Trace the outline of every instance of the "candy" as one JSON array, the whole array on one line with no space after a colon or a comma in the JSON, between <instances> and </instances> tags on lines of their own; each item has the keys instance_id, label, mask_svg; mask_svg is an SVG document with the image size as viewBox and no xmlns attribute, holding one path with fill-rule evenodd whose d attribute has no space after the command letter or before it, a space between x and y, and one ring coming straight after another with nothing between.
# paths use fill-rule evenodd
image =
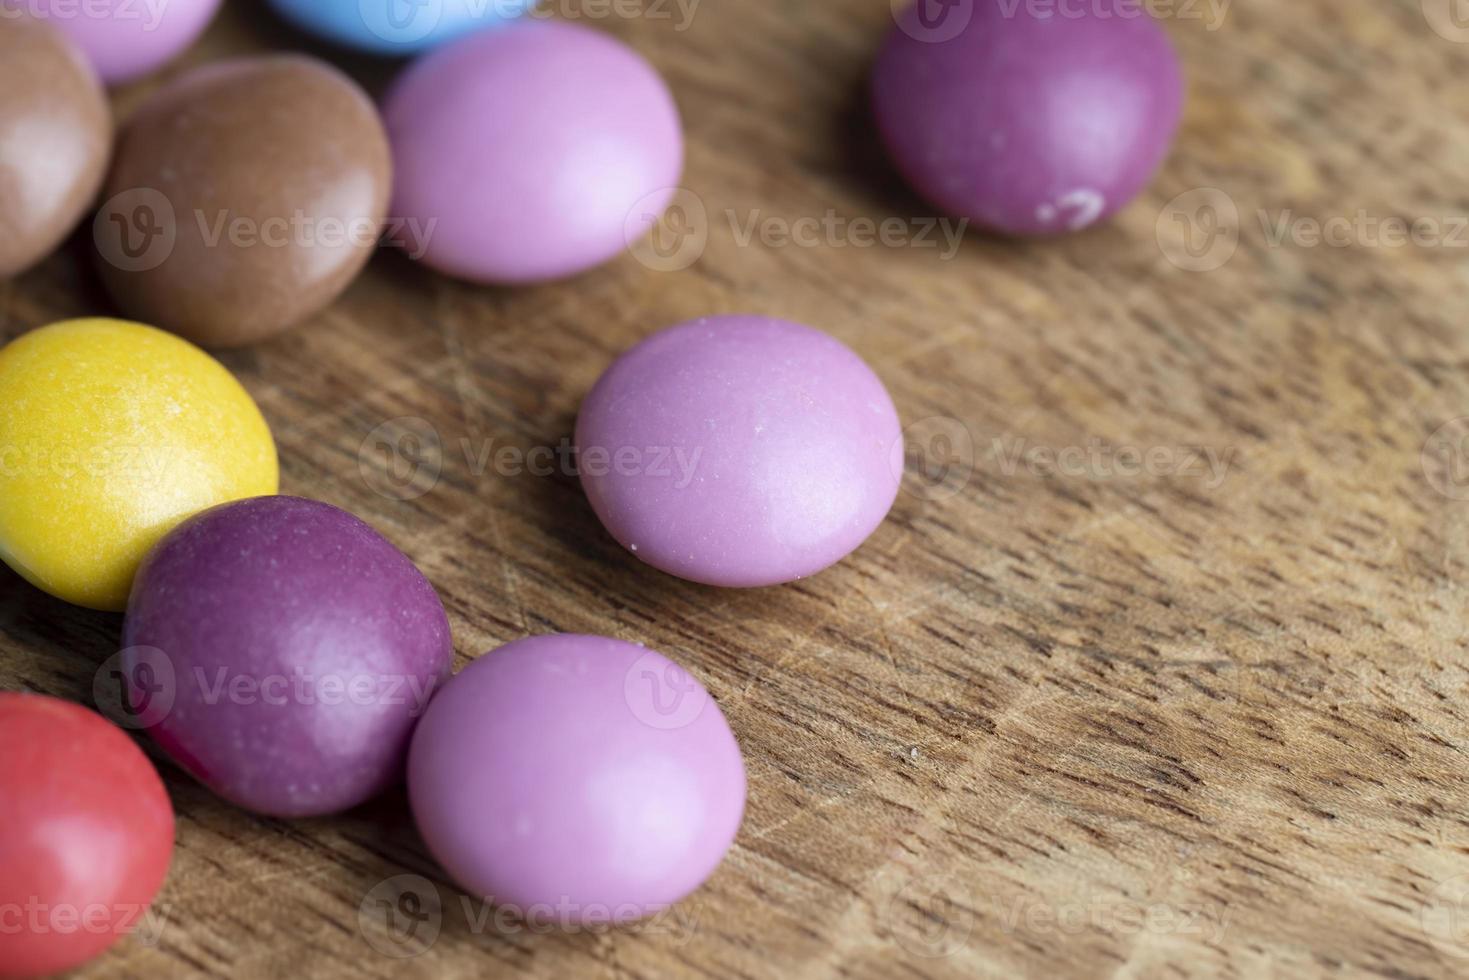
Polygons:
<instances>
[{"instance_id":1,"label":"candy","mask_svg":"<svg viewBox=\"0 0 1469 980\"><path fill-rule=\"evenodd\" d=\"M217 503L276 491L278 475L274 440L252 399L224 367L198 349L166 333L139 325L102 318L59 323L22 336L0 350L0 559L37 586L69 602L104 610L122 610L139 561L154 543L182 520Z\"/></svg>"},{"instance_id":2,"label":"candy","mask_svg":"<svg viewBox=\"0 0 1469 980\"><path fill-rule=\"evenodd\" d=\"M154 95L124 127L105 193L109 199L94 224L103 281L123 311L210 347L233 347L263 340L317 313L337 298L367 263L380 235L391 184L391 159L381 121L364 92L334 68L301 56L267 56L214 64L187 73Z\"/></svg>"},{"instance_id":3,"label":"candy","mask_svg":"<svg viewBox=\"0 0 1469 980\"><path fill-rule=\"evenodd\" d=\"M35 21L0 17L0 280L21 273L51 252L63 241L90 206L103 178L110 149L112 126L110 109L96 76L70 42L53 27Z\"/></svg>"},{"instance_id":4,"label":"candy","mask_svg":"<svg viewBox=\"0 0 1469 980\"><path fill-rule=\"evenodd\" d=\"M529 22L465 38L437 51L410 67L385 100L385 113L397 167L393 211L408 224L404 238L427 265L447 274L483 283L524 284L571 276L608 261L629 246L628 226L656 219L673 197L682 168L683 140L677 109L664 81L640 56L613 38L576 24Z\"/></svg>"},{"instance_id":5,"label":"candy","mask_svg":"<svg viewBox=\"0 0 1469 980\"><path fill-rule=\"evenodd\" d=\"M555 635L519 640L481 657L447 685L433 703L414 737L409 764L409 792L415 819L432 853L460 885L540 926L626 922L658 912L697 888L716 868L735 837L742 817L747 782L740 752L722 712L699 683L662 655L629 643L593 636Z\"/></svg>"},{"instance_id":6,"label":"candy","mask_svg":"<svg viewBox=\"0 0 1469 980\"><path fill-rule=\"evenodd\" d=\"M301 28L331 42L373 53L387 55L408 55L431 48L475 30L498 26L513 20L535 6L536 0L432 0L406 3L402 0L270 0L280 14Z\"/></svg>"},{"instance_id":7,"label":"candy","mask_svg":"<svg viewBox=\"0 0 1469 980\"><path fill-rule=\"evenodd\" d=\"M798 324L755 316L724 316L698 320L660 332L621 357L601 378L582 406L576 434L582 483L595 511L613 536L642 560L664 571L705 584L740 587L778 584L811 575L835 563L857 548L879 526L896 498L904 443L895 407L880 381L855 353L824 333Z\"/></svg>"},{"instance_id":8,"label":"candy","mask_svg":"<svg viewBox=\"0 0 1469 980\"><path fill-rule=\"evenodd\" d=\"M24 11L54 23L68 34L86 54L106 83L115 84L132 80L160 67L194 43L210 23L220 4L220 0L170 0L147 2L143 0L25 0Z\"/></svg>"},{"instance_id":9,"label":"candy","mask_svg":"<svg viewBox=\"0 0 1469 980\"><path fill-rule=\"evenodd\" d=\"M0 846L0 977L41 977L63 972L94 958L125 935L155 926L147 910L165 880L173 849L175 822L170 800L154 767L126 734L94 712L50 697L4 692L0 694Z\"/></svg>"},{"instance_id":10,"label":"candy","mask_svg":"<svg viewBox=\"0 0 1469 980\"><path fill-rule=\"evenodd\" d=\"M1148 184L1168 152L1182 109L1182 83L1177 59L1165 32L1142 6L1128 0L1104 11L1083 4L1066 11L996 0L948 4L935 0L919 0L901 14L877 61L872 83L876 122L898 168L917 191L948 213L968 217L995 231L1026 237L1080 230L1118 211Z\"/></svg>"},{"instance_id":11,"label":"candy","mask_svg":"<svg viewBox=\"0 0 1469 980\"><path fill-rule=\"evenodd\" d=\"M410 733L437 685L448 678L452 655L449 624L434 589L412 563L378 533L350 514L321 502L289 497L265 497L217 507L183 524L153 549L139 573L125 619L123 669L132 691L138 721L176 761L222 797L249 810L281 818L335 813L362 803L400 779Z\"/></svg>"}]
</instances>

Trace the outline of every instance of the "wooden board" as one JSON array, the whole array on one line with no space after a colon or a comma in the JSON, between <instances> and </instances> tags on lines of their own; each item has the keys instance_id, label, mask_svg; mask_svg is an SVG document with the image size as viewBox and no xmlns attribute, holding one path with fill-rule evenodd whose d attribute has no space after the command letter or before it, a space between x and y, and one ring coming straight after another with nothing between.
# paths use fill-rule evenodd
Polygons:
<instances>
[{"instance_id":1,"label":"wooden board","mask_svg":"<svg viewBox=\"0 0 1469 980\"><path fill-rule=\"evenodd\" d=\"M1469 86L1469 22L1452 20L1451 0L1159 5L1188 65L1190 103L1176 152L1151 192L1107 226L1065 241L1024 245L967 235L959 249L855 246L849 230L781 246L779 222L932 217L883 164L863 108L863 75L891 16L884 0L705 0L687 23L666 3L565 3L648 54L676 88L690 136L687 185L704 208L708 247L690 269L660 272L631 256L564 286L505 292L450 283L386 253L332 310L285 339L225 358L257 396L280 441L285 491L329 500L369 519L419 563L446 599L460 663L526 633L585 630L645 642L682 660L712 689L744 745L752 792L739 843L707 887L654 925L613 934L501 929L426 859L401 797L337 819L292 823L254 819L219 802L164 762L181 823L160 932L124 943L89 972L96 977L486 977L1435 976L1469 972L1465 588L1469 524L1462 416L1469 415ZM587 389L615 355L660 326L730 310L774 314L822 326L861 351L889 385L912 436L908 485L889 521L851 561L799 585L752 593L687 585L641 565L603 533L572 478L497 473L493 450L560 444ZM117 647L119 619L65 608L6 575L0 581L0 684L89 700L94 671ZM78 239L68 251L0 292L4 337L59 318L106 311ZM303 43L253 2L235 1L186 63ZM441 930L395 949L380 899L402 874L429 878ZM379 447L421 418L435 433L417 475ZM1383 220L1429 221L1416 244L1392 247ZM391 70L351 58L346 65L376 91ZM1336 245L1312 244L1309 222L1334 220ZM124 111L148 83L118 94Z\"/></svg>"}]
</instances>

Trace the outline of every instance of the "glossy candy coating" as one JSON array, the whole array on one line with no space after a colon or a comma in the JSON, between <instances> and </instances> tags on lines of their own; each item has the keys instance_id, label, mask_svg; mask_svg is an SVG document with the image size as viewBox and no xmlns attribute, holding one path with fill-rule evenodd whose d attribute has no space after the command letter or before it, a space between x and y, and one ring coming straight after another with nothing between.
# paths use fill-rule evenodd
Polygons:
<instances>
[{"instance_id":1,"label":"glossy candy coating","mask_svg":"<svg viewBox=\"0 0 1469 980\"><path fill-rule=\"evenodd\" d=\"M103 280L119 306L130 315L166 328L206 347L236 347L264 340L316 313L332 302L356 278L377 245L391 185L391 157L379 116L364 91L333 67L306 57L282 54L215 63L186 73L152 96L124 127L105 193L108 200L94 224Z\"/></svg>"},{"instance_id":2,"label":"glossy candy coating","mask_svg":"<svg viewBox=\"0 0 1469 980\"><path fill-rule=\"evenodd\" d=\"M181 525L152 551L139 572L125 621L123 671L134 687L138 721L176 761L223 798L252 811L280 818L334 814L364 802L400 780L410 732L438 685L449 677L452 648L447 618L436 592L410 560L364 522L326 503L281 496L241 501L210 510Z\"/></svg>"},{"instance_id":3,"label":"glossy candy coating","mask_svg":"<svg viewBox=\"0 0 1469 980\"><path fill-rule=\"evenodd\" d=\"M693 678L660 654L626 642L595 636L554 635L519 640L479 658L447 685L431 705L414 738L409 765L409 791L415 819L432 853L471 896L488 898L534 922L571 925L628 921L655 913L697 888L716 868L739 830L747 782L739 748L719 707Z\"/></svg>"},{"instance_id":4,"label":"glossy candy coating","mask_svg":"<svg viewBox=\"0 0 1469 980\"><path fill-rule=\"evenodd\" d=\"M175 824L171 803L156 770L129 736L100 715L64 701L36 695L0 692L0 874L0 908L6 915L0 926L0 977L38 977L56 974L87 962L127 934L144 931L149 925L145 912L164 882L172 855Z\"/></svg>"},{"instance_id":5,"label":"glossy candy coating","mask_svg":"<svg viewBox=\"0 0 1469 980\"><path fill-rule=\"evenodd\" d=\"M221 0L43 0L25 0L24 10L52 21L70 36L85 53L105 82L115 84L134 80L162 66L194 43L208 26L220 6Z\"/></svg>"},{"instance_id":6,"label":"glossy candy coating","mask_svg":"<svg viewBox=\"0 0 1469 980\"><path fill-rule=\"evenodd\" d=\"M991 230L1019 236L1041 236L1079 230L1113 214L1133 199L1151 180L1169 150L1181 113L1183 86L1178 62L1168 36L1141 5L1129 0L1102 9L1084 4L1050 7L994 0L944 4L941 0L918 0L899 16L877 60L871 85L877 125L899 170L918 192L949 214L970 218Z\"/></svg>"},{"instance_id":7,"label":"glossy candy coating","mask_svg":"<svg viewBox=\"0 0 1469 980\"><path fill-rule=\"evenodd\" d=\"M664 81L639 54L603 32L568 23L531 21L461 39L412 64L392 90L383 108L395 155L394 215L411 223L405 236L427 265L447 274L486 284L526 284L568 277L609 261L628 247L628 225L635 213L657 217L673 197L682 170L683 142L678 110Z\"/></svg>"},{"instance_id":8,"label":"glossy candy coating","mask_svg":"<svg viewBox=\"0 0 1469 980\"><path fill-rule=\"evenodd\" d=\"M402 0L270 0L280 14L299 27L331 42L371 53L392 56L411 55L437 46L471 32L507 24L535 6L536 0L430 0L408 4Z\"/></svg>"},{"instance_id":9,"label":"glossy candy coating","mask_svg":"<svg viewBox=\"0 0 1469 980\"><path fill-rule=\"evenodd\" d=\"M52 26L31 20L0 17L0 280L21 273L57 249L89 208L103 180L111 148L112 128L111 111L97 77L72 44Z\"/></svg>"},{"instance_id":10,"label":"glossy candy coating","mask_svg":"<svg viewBox=\"0 0 1469 980\"><path fill-rule=\"evenodd\" d=\"M598 381L581 408L576 434L582 483L596 512L612 535L643 561L680 577L717 586L750 587L784 583L819 572L854 551L881 523L896 497L900 478L903 440L896 410L882 383L856 354L829 335L799 324L754 315L704 318L659 332L624 355Z\"/></svg>"},{"instance_id":11,"label":"glossy candy coating","mask_svg":"<svg viewBox=\"0 0 1469 980\"><path fill-rule=\"evenodd\" d=\"M137 566L149 548L182 520L218 503L276 491L278 480L277 453L268 427L248 393L224 367L196 347L159 330L115 320L89 319L59 323L25 334L0 350L0 558L38 587L69 602L104 610L123 610Z\"/></svg>"}]
</instances>

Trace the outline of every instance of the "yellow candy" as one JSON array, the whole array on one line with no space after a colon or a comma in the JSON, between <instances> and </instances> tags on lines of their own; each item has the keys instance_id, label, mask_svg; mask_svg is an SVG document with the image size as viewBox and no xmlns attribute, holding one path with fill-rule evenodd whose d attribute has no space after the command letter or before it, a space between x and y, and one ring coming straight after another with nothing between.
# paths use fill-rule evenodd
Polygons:
<instances>
[{"instance_id":1,"label":"yellow candy","mask_svg":"<svg viewBox=\"0 0 1469 980\"><path fill-rule=\"evenodd\" d=\"M185 518L219 503L278 492L278 464L273 438L255 403L235 378L217 361L183 340L150 327L108 319L84 319L55 324L26 334L0 350L0 558L36 586L77 605L112 611L124 609L136 570L150 547Z\"/></svg>"}]
</instances>

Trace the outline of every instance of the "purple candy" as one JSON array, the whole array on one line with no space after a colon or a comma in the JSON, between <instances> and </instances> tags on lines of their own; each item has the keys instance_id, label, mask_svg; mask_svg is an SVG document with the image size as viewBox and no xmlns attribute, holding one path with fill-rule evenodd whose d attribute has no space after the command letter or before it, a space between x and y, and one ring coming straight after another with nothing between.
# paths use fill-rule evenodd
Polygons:
<instances>
[{"instance_id":1,"label":"purple candy","mask_svg":"<svg viewBox=\"0 0 1469 980\"><path fill-rule=\"evenodd\" d=\"M367 800L399 780L411 732L436 687L449 677L453 651L447 617L432 586L409 560L374 530L350 514L324 503L282 496L250 499L213 508L180 525L150 552L135 580L128 609L121 666L138 726L146 728L166 752L219 795L249 810L282 818L337 813Z\"/></svg>"},{"instance_id":2,"label":"purple candy","mask_svg":"<svg viewBox=\"0 0 1469 980\"><path fill-rule=\"evenodd\" d=\"M1118 211L1148 184L1168 153L1181 114L1183 85L1177 58L1166 33L1135 0L1116 0L1104 10L1089 5L1037 5L1018 0L919 0L901 14L877 61L873 79L874 107L879 129L899 169L916 190L947 212L973 219L992 230L1025 237L1077 231Z\"/></svg>"},{"instance_id":3,"label":"purple candy","mask_svg":"<svg viewBox=\"0 0 1469 980\"><path fill-rule=\"evenodd\" d=\"M631 643L596 636L554 635L518 640L474 661L435 698L414 737L409 764L410 797L417 824L433 855L470 894L492 900L535 924L621 923L652 915L693 891L713 872L732 843L742 819L747 783L740 750L721 711L699 683L662 655Z\"/></svg>"},{"instance_id":4,"label":"purple candy","mask_svg":"<svg viewBox=\"0 0 1469 980\"><path fill-rule=\"evenodd\" d=\"M169 0L149 2L142 0L27 0L22 9L55 23L85 52L104 81L112 85L130 81L157 69L190 46L207 28L222 0ZM0 12L7 5L0 0Z\"/></svg>"},{"instance_id":5,"label":"purple candy","mask_svg":"<svg viewBox=\"0 0 1469 980\"><path fill-rule=\"evenodd\" d=\"M717 586L749 587L779 584L814 574L850 554L879 526L893 504L900 481L903 439L897 413L881 381L857 355L832 337L806 326L756 315L702 318L655 334L619 359L600 380L582 406L576 434L582 483L596 512L612 535L643 561L680 577Z\"/></svg>"},{"instance_id":6,"label":"purple candy","mask_svg":"<svg viewBox=\"0 0 1469 980\"><path fill-rule=\"evenodd\" d=\"M672 198L682 170L683 136L677 108L663 79L637 53L604 33L569 23L530 22L472 35L433 52L409 68L386 99L384 113L394 151L396 172L394 210L410 251L439 272L483 283L522 284L567 277L604 263L628 247L628 224L656 220Z\"/></svg>"}]
</instances>

